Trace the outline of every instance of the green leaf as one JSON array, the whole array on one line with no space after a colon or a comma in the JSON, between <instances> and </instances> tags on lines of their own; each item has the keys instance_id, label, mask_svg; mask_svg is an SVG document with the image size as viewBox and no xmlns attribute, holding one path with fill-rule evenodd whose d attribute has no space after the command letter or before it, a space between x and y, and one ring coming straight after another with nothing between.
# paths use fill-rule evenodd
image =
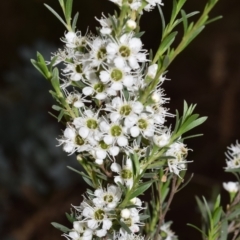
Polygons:
<instances>
[{"instance_id":1,"label":"green leaf","mask_svg":"<svg viewBox=\"0 0 240 240\"><path fill-rule=\"evenodd\" d=\"M73 19L72 26L72 30L75 31L77 22L78 21L79 13L77 12L74 17Z\"/></svg>"},{"instance_id":2,"label":"green leaf","mask_svg":"<svg viewBox=\"0 0 240 240\"><path fill-rule=\"evenodd\" d=\"M228 234L228 222L227 221L223 221L221 225L221 231L220 229L221 235L220 240L227 240Z\"/></svg>"},{"instance_id":3,"label":"green leaf","mask_svg":"<svg viewBox=\"0 0 240 240\"><path fill-rule=\"evenodd\" d=\"M145 183L139 185L136 190L131 193L130 198L131 199L136 197L143 193L151 186L154 181L149 181Z\"/></svg>"},{"instance_id":4,"label":"green leaf","mask_svg":"<svg viewBox=\"0 0 240 240\"><path fill-rule=\"evenodd\" d=\"M67 0L66 4L66 8L65 17L68 24L69 25L71 25L71 20L72 10L73 0Z\"/></svg>"},{"instance_id":5,"label":"green leaf","mask_svg":"<svg viewBox=\"0 0 240 240\"><path fill-rule=\"evenodd\" d=\"M140 215L140 221L143 221L151 217L148 215Z\"/></svg>"},{"instance_id":6,"label":"green leaf","mask_svg":"<svg viewBox=\"0 0 240 240\"><path fill-rule=\"evenodd\" d=\"M124 222L120 221L119 222L122 227L127 233L132 234L132 232L129 228Z\"/></svg>"},{"instance_id":7,"label":"green leaf","mask_svg":"<svg viewBox=\"0 0 240 240\"><path fill-rule=\"evenodd\" d=\"M188 23L187 16L184 10L181 10L181 12L183 23L184 29L184 33L185 35L188 29Z\"/></svg>"},{"instance_id":8,"label":"green leaf","mask_svg":"<svg viewBox=\"0 0 240 240\"><path fill-rule=\"evenodd\" d=\"M67 166L68 169L72 170L72 171L77 173L86 178L92 179L90 177L83 172L81 172L69 166Z\"/></svg>"},{"instance_id":9,"label":"green leaf","mask_svg":"<svg viewBox=\"0 0 240 240\"><path fill-rule=\"evenodd\" d=\"M83 176L84 177L82 177L85 182L90 186L93 188L94 188L94 186L92 182L91 183L90 179Z\"/></svg>"},{"instance_id":10,"label":"green leaf","mask_svg":"<svg viewBox=\"0 0 240 240\"><path fill-rule=\"evenodd\" d=\"M213 216L213 224L214 226L218 225L219 222L222 215L222 207L219 207L214 211Z\"/></svg>"},{"instance_id":11,"label":"green leaf","mask_svg":"<svg viewBox=\"0 0 240 240\"><path fill-rule=\"evenodd\" d=\"M160 6L161 5L157 5L160 15L162 24L162 31L164 34L165 27L166 29L165 19L164 15Z\"/></svg>"},{"instance_id":12,"label":"green leaf","mask_svg":"<svg viewBox=\"0 0 240 240\"><path fill-rule=\"evenodd\" d=\"M53 109L57 111L61 111L62 109L62 107L55 105L53 105L52 108Z\"/></svg>"},{"instance_id":13,"label":"green leaf","mask_svg":"<svg viewBox=\"0 0 240 240\"><path fill-rule=\"evenodd\" d=\"M68 27L66 23L64 21L55 10L50 7L49 5L45 4L44 3L45 7L46 7L55 15L64 26L68 29Z\"/></svg>"},{"instance_id":14,"label":"green leaf","mask_svg":"<svg viewBox=\"0 0 240 240\"><path fill-rule=\"evenodd\" d=\"M216 201L214 205L214 209L213 207L214 211L220 206L221 197L222 196L218 195Z\"/></svg>"},{"instance_id":15,"label":"green leaf","mask_svg":"<svg viewBox=\"0 0 240 240\"><path fill-rule=\"evenodd\" d=\"M70 229L58 223L54 222L50 223L57 229L65 233L67 233L71 231Z\"/></svg>"},{"instance_id":16,"label":"green leaf","mask_svg":"<svg viewBox=\"0 0 240 240\"><path fill-rule=\"evenodd\" d=\"M36 61L37 60L31 59L31 62L36 69L47 79L47 78L46 74L44 70L44 66Z\"/></svg>"},{"instance_id":17,"label":"green leaf","mask_svg":"<svg viewBox=\"0 0 240 240\"><path fill-rule=\"evenodd\" d=\"M186 224L191 227L192 227L197 230L201 233L202 233L205 238L208 239L208 236L205 234L207 233L205 233L200 229L194 225L192 224L188 224L190 223Z\"/></svg>"},{"instance_id":18,"label":"green leaf","mask_svg":"<svg viewBox=\"0 0 240 240\"><path fill-rule=\"evenodd\" d=\"M164 52L169 48L174 41L176 36L178 32L176 31L171 33L166 37L164 38L160 45L156 55L154 59L155 61L153 62L156 62L157 61L159 57L161 57Z\"/></svg>"},{"instance_id":19,"label":"green leaf","mask_svg":"<svg viewBox=\"0 0 240 240\"><path fill-rule=\"evenodd\" d=\"M66 213L65 214L69 222L74 223L72 222L76 221L76 219L73 215L73 213L70 214Z\"/></svg>"}]
</instances>

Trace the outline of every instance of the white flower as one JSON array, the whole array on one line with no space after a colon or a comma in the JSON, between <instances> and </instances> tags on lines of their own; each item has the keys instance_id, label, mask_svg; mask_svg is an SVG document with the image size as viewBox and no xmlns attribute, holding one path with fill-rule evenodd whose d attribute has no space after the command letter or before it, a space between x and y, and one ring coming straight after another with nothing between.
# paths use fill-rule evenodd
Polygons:
<instances>
[{"instance_id":1,"label":"white flower","mask_svg":"<svg viewBox=\"0 0 240 240\"><path fill-rule=\"evenodd\" d=\"M237 182L229 182L225 183L224 181L223 185L224 189L229 192L231 193L235 193L239 191L239 183Z\"/></svg>"},{"instance_id":2,"label":"white flower","mask_svg":"<svg viewBox=\"0 0 240 240\"><path fill-rule=\"evenodd\" d=\"M76 81L83 80L84 75L88 74L90 70L89 65L85 63L81 62L77 62L73 63L70 63L66 64L66 68L64 69L63 70L65 76L70 76L70 80L72 81Z\"/></svg>"},{"instance_id":3,"label":"white flower","mask_svg":"<svg viewBox=\"0 0 240 240\"><path fill-rule=\"evenodd\" d=\"M72 93L67 93L67 96L66 101L68 104L72 104L73 106L77 108L80 108L86 105L83 103L88 102L90 102L83 97L81 96L83 95L77 92L70 92Z\"/></svg>"},{"instance_id":4,"label":"white flower","mask_svg":"<svg viewBox=\"0 0 240 240\"><path fill-rule=\"evenodd\" d=\"M111 112L110 117L111 121L114 122L119 121L117 120L125 119L124 124L127 128L133 126L136 122L138 117L137 114L140 114L143 110L143 106L141 102L137 101L127 101L122 97L123 98L117 97L116 97L112 100L111 104L107 104L106 110Z\"/></svg>"},{"instance_id":5,"label":"white flower","mask_svg":"<svg viewBox=\"0 0 240 240\"><path fill-rule=\"evenodd\" d=\"M185 170L186 170L186 163L190 162L192 161L186 161L185 159L187 155L188 151L188 150L183 143L177 142L172 144L165 154L167 156L172 157L168 159L168 164L170 172L174 172L175 174L179 176L180 171Z\"/></svg>"},{"instance_id":6,"label":"white flower","mask_svg":"<svg viewBox=\"0 0 240 240\"><path fill-rule=\"evenodd\" d=\"M100 100L104 100L108 95L113 96L114 96L117 94L114 90L110 88L106 85L97 79L97 78L95 74L91 74L88 79L90 80L84 82L90 86L84 87L82 91L85 96L89 96L91 95L97 99Z\"/></svg>"},{"instance_id":7,"label":"white flower","mask_svg":"<svg viewBox=\"0 0 240 240\"><path fill-rule=\"evenodd\" d=\"M144 10L149 11L153 9L157 4L162 5L163 5L162 0L147 0L145 1L149 3L144 7Z\"/></svg>"},{"instance_id":8,"label":"white flower","mask_svg":"<svg viewBox=\"0 0 240 240\"><path fill-rule=\"evenodd\" d=\"M140 235L136 235L132 233L133 234L129 234L126 232L122 233L124 232L119 232L121 233L118 233L114 239L115 240L143 240L145 239L144 236Z\"/></svg>"},{"instance_id":9,"label":"white flower","mask_svg":"<svg viewBox=\"0 0 240 240\"><path fill-rule=\"evenodd\" d=\"M166 130L168 131L162 133L159 135L154 135L153 138L154 143L159 147L163 147L167 145L169 143L171 136L170 130Z\"/></svg>"},{"instance_id":10,"label":"white flower","mask_svg":"<svg viewBox=\"0 0 240 240\"><path fill-rule=\"evenodd\" d=\"M144 137L148 138L153 136L155 131L156 131L156 128L154 124L154 120L149 115L145 113L141 113L136 119L136 123L130 128L130 132L132 137L136 137L139 136L140 132Z\"/></svg>"},{"instance_id":11,"label":"white flower","mask_svg":"<svg viewBox=\"0 0 240 240\"><path fill-rule=\"evenodd\" d=\"M69 232L68 234L64 234L65 237L70 240L92 240L93 231L86 226L85 223L84 223L80 221L75 221L73 224L73 231Z\"/></svg>"},{"instance_id":12,"label":"white flower","mask_svg":"<svg viewBox=\"0 0 240 240\"><path fill-rule=\"evenodd\" d=\"M123 209L121 212L121 221L125 223L129 228L132 232L133 233L139 232L140 228L138 227L143 225L140 221L139 210L135 208L129 208L127 209ZM125 233L126 232L122 227L120 230L121 233Z\"/></svg>"},{"instance_id":13,"label":"white flower","mask_svg":"<svg viewBox=\"0 0 240 240\"><path fill-rule=\"evenodd\" d=\"M120 150L118 146L114 146L106 144L103 140L100 140L96 146L92 149L92 153L95 159L95 162L100 165L103 164L103 160L108 156L110 157L108 158L114 157L118 155Z\"/></svg>"},{"instance_id":14,"label":"white flower","mask_svg":"<svg viewBox=\"0 0 240 240\"><path fill-rule=\"evenodd\" d=\"M65 42L67 47L71 49L84 46L86 45L86 38L85 36L81 36L81 32L77 31L79 32L74 33L76 32L69 32L65 34L65 39L62 39L63 42Z\"/></svg>"},{"instance_id":15,"label":"white flower","mask_svg":"<svg viewBox=\"0 0 240 240\"><path fill-rule=\"evenodd\" d=\"M63 143L63 150L68 153L73 154L75 151L80 152L86 151L90 149L90 146L87 141L77 134L76 129L70 126L69 126L64 130L64 134L62 139L58 139L59 143L59 145L62 145Z\"/></svg>"},{"instance_id":16,"label":"white flower","mask_svg":"<svg viewBox=\"0 0 240 240\"><path fill-rule=\"evenodd\" d=\"M88 227L89 228L96 231L96 235L99 237L102 237L106 235L108 230L112 227L112 220L110 219L109 218L107 214L103 208L93 207L88 206L84 208L82 212L82 216L86 218L82 221L86 222L86 223ZM100 229L98 228L101 227Z\"/></svg>"},{"instance_id":17,"label":"white flower","mask_svg":"<svg viewBox=\"0 0 240 240\"><path fill-rule=\"evenodd\" d=\"M91 110L86 110L82 113L82 117L75 118L73 122L74 125L78 130L79 135L83 138L93 137L97 137L98 133L99 135L99 130L98 125L99 127L99 122L98 113L95 113Z\"/></svg>"},{"instance_id":18,"label":"white flower","mask_svg":"<svg viewBox=\"0 0 240 240\"><path fill-rule=\"evenodd\" d=\"M116 24L117 21L114 15L113 17L112 15L112 20L111 19L106 17L102 14L104 16L100 19L97 19L101 25L101 27L102 27L100 31L103 35L107 35L111 34L113 26L113 25L112 21L113 20Z\"/></svg>"},{"instance_id":19,"label":"white flower","mask_svg":"<svg viewBox=\"0 0 240 240\"><path fill-rule=\"evenodd\" d=\"M124 86L128 88L132 86L134 82L134 79L130 72L129 68L126 67L122 68L111 67L111 68L101 71L99 77L102 82L106 84L106 83L110 83L110 88L111 88L116 91L122 90Z\"/></svg>"},{"instance_id":20,"label":"white flower","mask_svg":"<svg viewBox=\"0 0 240 240\"><path fill-rule=\"evenodd\" d=\"M119 181L123 186L124 184L129 188L131 188L133 184L133 174L132 163L131 159L128 158L126 161L126 164L123 164L122 168L118 163L112 163L111 168L112 171L117 173L120 175L114 177L114 182L117 184Z\"/></svg>"},{"instance_id":21,"label":"white flower","mask_svg":"<svg viewBox=\"0 0 240 240\"><path fill-rule=\"evenodd\" d=\"M168 223L163 224L160 229L161 230L160 235L163 238L161 239L168 240L177 240L177 236L173 233L175 232L172 232L170 228L171 222L166 222Z\"/></svg>"},{"instance_id":22,"label":"white flower","mask_svg":"<svg viewBox=\"0 0 240 240\"><path fill-rule=\"evenodd\" d=\"M229 148L228 146L228 151L229 152L225 153L227 157L226 161L227 165L226 169L231 169L240 168L240 145L237 140L236 145L234 145L232 144Z\"/></svg>"},{"instance_id":23,"label":"white flower","mask_svg":"<svg viewBox=\"0 0 240 240\"><path fill-rule=\"evenodd\" d=\"M89 42L90 47L90 51L89 53L91 61L91 66L94 67L98 67L103 64L106 59L107 59L107 55L106 44L107 44L106 40L99 37L97 37L91 42Z\"/></svg>"},{"instance_id":24,"label":"white flower","mask_svg":"<svg viewBox=\"0 0 240 240\"><path fill-rule=\"evenodd\" d=\"M100 124L100 128L104 135L103 140L107 145L114 145L116 142L120 148L128 145L128 140L126 136L125 135L125 131L123 128L118 122L109 124L105 121L102 121Z\"/></svg>"},{"instance_id":25,"label":"white flower","mask_svg":"<svg viewBox=\"0 0 240 240\"><path fill-rule=\"evenodd\" d=\"M132 37L132 34L125 34L120 37L119 41L115 42L110 42L107 46L106 51L107 49L108 58L109 60L113 60L116 66L116 67L120 68L124 67L127 62L129 65L132 69L136 69L140 68L140 66L138 62L146 62L146 53L142 51L142 43L140 39L138 38Z\"/></svg>"},{"instance_id":26,"label":"white flower","mask_svg":"<svg viewBox=\"0 0 240 240\"><path fill-rule=\"evenodd\" d=\"M92 200L96 207L102 208L106 211L114 210L116 207L121 198L122 193L121 188L118 187L114 185L108 185L107 188L107 190L101 189L101 188L94 191L94 196L96 197Z\"/></svg>"}]
</instances>

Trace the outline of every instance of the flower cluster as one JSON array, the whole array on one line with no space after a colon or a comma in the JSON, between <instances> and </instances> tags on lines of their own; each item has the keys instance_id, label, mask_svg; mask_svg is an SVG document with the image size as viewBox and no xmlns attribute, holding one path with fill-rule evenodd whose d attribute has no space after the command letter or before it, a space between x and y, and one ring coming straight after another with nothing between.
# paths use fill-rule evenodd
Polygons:
<instances>
[{"instance_id":1,"label":"flower cluster","mask_svg":"<svg viewBox=\"0 0 240 240\"><path fill-rule=\"evenodd\" d=\"M240 145L237 140L236 145L232 144L229 148L228 146L228 152L226 154L227 159L226 160L227 165L226 169L233 169L240 168Z\"/></svg>"},{"instance_id":2,"label":"flower cluster","mask_svg":"<svg viewBox=\"0 0 240 240\"><path fill-rule=\"evenodd\" d=\"M157 145L162 147L168 144L171 136L170 132L164 125L166 116L172 116L163 105L168 101L164 94L163 90L160 86L152 92L151 102L145 106L138 100L140 92L144 90L146 77L155 78L157 71L157 63L144 68L143 63L147 64L147 51L142 48L142 43L140 38L134 37L133 32L122 34L120 38L114 38L110 35L102 34L96 37L91 35L82 36L80 32L68 32L63 40L66 44L64 50L60 50L54 54L57 64L62 62L65 66L62 72L63 80L62 89L66 94L66 100L69 105L75 109L73 121L69 121L63 135L59 140L59 144L63 146L64 151L70 154L76 152L89 154L100 166L107 158L115 161L115 157L121 153L128 154L135 146L136 139L146 139L146 146L151 144L154 140ZM161 85L165 78L161 75ZM69 86L75 87L69 91Z\"/></svg>"},{"instance_id":3,"label":"flower cluster","mask_svg":"<svg viewBox=\"0 0 240 240\"><path fill-rule=\"evenodd\" d=\"M139 232L139 226L143 225L140 221L139 211L141 210L141 202L138 198L133 200L137 203L136 207L123 209L119 212L117 208L121 199L122 193L121 188L114 185L108 185L107 189L100 188L95 190L94 193L88 195L84 200L79 207L75 207L77 214L76 220L73 224L73 230L67 234L64 234L65 237L71 240L84 239L85 240L91 239L95 236L100 237L105 237L109 233L114 233L118 227L117 225L117 221L121 221L128 226L130 230L134 233ZM118 233L116 239L133 239L127 237L128 235L124 228L120 228Z\"/></svg>"}]
</instances>

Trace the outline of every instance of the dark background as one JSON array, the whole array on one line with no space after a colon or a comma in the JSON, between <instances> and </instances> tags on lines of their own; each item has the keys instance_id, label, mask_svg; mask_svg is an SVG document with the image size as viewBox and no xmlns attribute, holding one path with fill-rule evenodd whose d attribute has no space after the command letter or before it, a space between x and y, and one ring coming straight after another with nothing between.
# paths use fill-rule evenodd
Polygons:
<instances>
[{"instance_id":1,"label":"dark background","mask_svg":"<svg viewBox=\"0 0 240 240\"><path fill-rule=\"evenodd\" d=\"M50 225L51 221L67 224L63 213L70 210L71 204L76 205L81 202L81 196L85 188L80 177L65 167L69 165L79 167L73 157L68 157L61 149L55 147L57 143L56 139L61 133L61 126L47 113L51 108L53 101L48 92L50 86L31 65L29 59L34 58L36 51L41 52L47 60L51 53L63 45L58 38L63 36L65 29L57 19L43 6L44 2L50 5L60 13L60 8L57 0L8 0L1 2L0 27L1 31L0 84L0 213L0 239L7 240L49 240L61 239L61 234ZM240 105L239 101L240 85L240 5L238 0L221 0L213 12L211 16L224 15L223 19L208 26L198 38L178 57L170 67L167 76L172 81L166 81L163 86L171 100L168 106L173 114L178 108L181 112L184 98L188 103L197 103L197 111L200 115L209 117L206 123L193 133L205 133L203 137L187 141L188 147L194 150L189 153L188 160L195 160L189 166L189 178L191 171L195 174L190 184L177 195L168 216L168 220L174 220L173 229L183 240L200 239L199 234L193 229L187 226L186 223L199 224L199 213L196 206L195 195L201 196L205 195L210 201L220 189L224 196L223 203L227 203L227 195L222 189L222 182L232 180L232 176L223 172L226 147L240 138ZM74 12L79 11L78 29L85 33L88 28L93 31L97 23L94 17L100 18L102 12L107 13L113 13L114 5L106 0L74 0ZM157 10L150 13L146 13L142 19L142 28L147 33L142 37L146 48L156 50L161 32L161 24ZM184 8L187 12L204 9L205 0L189 0ZM171 7L171 1L166 1L164 11L168 20Z\"/></svg>"}]
</instances>

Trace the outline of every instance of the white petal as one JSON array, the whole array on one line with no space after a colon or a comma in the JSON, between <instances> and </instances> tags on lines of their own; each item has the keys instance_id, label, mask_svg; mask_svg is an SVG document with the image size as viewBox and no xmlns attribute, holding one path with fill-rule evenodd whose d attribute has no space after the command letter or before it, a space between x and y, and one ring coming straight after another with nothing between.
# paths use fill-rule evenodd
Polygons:
<instances>
[{"instance_id":1,"label":"white petal","mask_svg":"<svg viewBox=\"0 0 240 240\"><path fill-rule=\"evenodd\" d=\"M114 63L116 67L122 69L120 68L124 68L125 64L125 62L123 58L121 57L117 57L114 59Z\"/></svg>"},{"instance_id":2,"label":"white petal","mask_svg":"<svg viewBox=\"0 0 240 240\"><path fill-rule=\"evenodd\" d=\"M140 68L140 66L137 61L137 59L133 56L132 56L128 58L129 64L131 68L135 70L136 69Z\"/></svg>"},{"instance_id":3,"label":"white petal","mask_svg":"<svg viewBox=\"0 0 240 240\"><path fill-rule=\"evenodd\" d=\"M63 150L68 153L72 153L74 151L75 147L73 143L65 143L63 147Z\"/></svg>"},{"instance_id":4,"label":"white petal","mask_svg":"<svg viewBox=\"0 0 240 240\"><path fill-rule=\"evenodd\" d=\"M96 229L98 226L98 222L96 220L92 219L87 221L87 226L91 229Z\"/></svg>"},{"instance_id":5,"label":"white petal","mask_svg":"<svg viewBox=\"0 0 240 240\"><path fill-rule=\"evenodd\" d=\"M119 113L115 112L114 112L110 114L110 118L112 122L115 122L119 120L121 116Z\"/></svg>"},{"instance_id":6,"label":"white petal","mask_svg":"<svg viewBox=\"0 0 240 240\"><path fill-rule=\"evenodd\" d=\"M117 184L119 181L123 186L124 184L124 183L123 179L119 176L115 176L114 178L114 182Z\"/></svg>"},{"instance_id":7,"label":"white petal","mask_svg":"<svg viewBox=\"0 0 240 240\"><path fill-rule=\"evenodd\" d=\"M101 130L101 131L106 132L108 132L110 128L109 124L104 121L102 121L99 125L99 126Z\"/></svg>"},{"instance_id":8,"label":"white petal","mask_svg":"<svg viewBox=\"0 0 240 240\"><path fill-rule=\"evenodd\" d=\"M131 128L130 131L132 137L136 137L139 136L140 132L139 128L136 126L135 126Z\"/></svg>"},{"instance_id":9,"label":"white petal","mask_svg":"<svg viewBox=\"0 0 240 240\"><path fill-rule=\"evenodd\" d=\"M134 81L133 77L129 75L130 76L126 76L123 81L123 84L127 87L131 87L133 85Z\"/></svg>"},{"instance_id":10,"label":"white petal","mask_svg":"<svg viewBox=\"0 0 240 240\"><path fill-rule=\"evenodd\" d=\"M69 237L74 240L78 240L80 236L79 235L77 232L69 232Z\"/></svg>"},{"instance_id":11,"label":"white petal","mask_svg":"<svg viewBox=\"0 0 240 240\"><path fill-rule=\"evenodd\" d=\"M114 82L111 86L111 88L117 91L118 91L122 90L123 86L121 82Z\"/></svg>"},{"instance_id":12,"label":"white petal","mask_svg":"<svg viewBox=\"0 0 240 240\"><path fill-rule=\"evenodd\" d=\"M99 76L100 80L104 83L106 83L110 80L110 76L108 72L106 71L101 71Z\"/></svg>"},{"instance_id":13,"label":"white petal","mask_svg":"<svg viewBox=\"0 0 240 240\"><path fill-rule=\"evenodd\" d=\"M81 127L79 130L79 135L83 138L87 138L89 134L90 130L89 129L85 127Z\"/></svg>"},{"instance_id":14,"label":"white petal","mask_svg":"<svg viewBox=\"0 0 240 240\"><path fill-rule=\"evenodd\" d=\"M77 73L73 73L71 76L71 80L74 81L78 81L82 78L82 74Z\"/></svg>"},{"instance_id":15,"label":"white petal","mask_svg":"<svg viewBox=\"0 0 240 240\"><path fill-rule=\"evenodd\" d=\"M128 144L128 139L126 137L122 136L121 136L119 138L118 136L117 142L120 147L127 146Z\"/></svg>"},{"instance_id":16,"label":"white petal","mask_svg":"<svg viewBox=\"0 0 240 240\"><path fill-rule=\"evenodd\" d=\"M73 106L74 104L74 107L79 108L84 106L83 102L81 101L78 101L74 102Z\"/></svg>"},{"instance_id":17,"label":"white petal","mask_svg":"<svg viewBox=\"0 0 240 240\"><path fill-rule=\"evenodd\" d=\"M100 149L96 151L96 155L98 159L102 159L106 158L107 153L106 155L106 153L107 152L101 149Z\"/></svg>"},{"instance_id":18,"label":"white petal","mask_svg":"<svg viewBox=\"0 0 240 240\"><path fill-rule=\"evenodd\" d=\"M75 221L73 224L74 229L78 232L83 232L83 224L79 221Z\"/></svg>"},{"instance_id":19,"label":"white petal","mask_svg":"<svg viewBox=\"0 0 240 240\"><path fill-rule=\"evenodd\" d=\"M140 62L146 62L147 61L146 58L146 54L142 53L138 53L136 56L137 60Z\"/></svg>"},{"instance_id":20,"label":"white petal","mask_svg":"<svg viewBox=\"0 0 240 240\"><path fill-rule=\"evenodd\" d=\"M101 238L105 236L106 236L107 232L105 229L100 229L102 230L97 230L96 233L97 236Z\"/></svg>"},{"instance_id":21,"label":"white petal","mask_svg":"<svg viewBox=\"0 0 240 240\"><path fill-rule=\"evenodd\" d=\"M107 145L111 145L113 142L113 137L109 135L105 136L103 140L104 140L104 141Z\"/></svg>"},{"instance_id":22,"label":"white petal","mask_svg":"<svg viewBox=\"0 0 240 240\"><path fill-rule=\"evenodd\" d=\"M141 102L137 101L138 102L134 102L133 105L133 110L134 112L139 114L140 113L143 111L143 106Z\"/></svg>"},{"instance_id":23,"label":"white petal","mask_svg":"<svg viewBox=\"0 0 240 240\"><path fill-rule=\"evenodd\" d=\"M106 230L109 230L110 229L112 225L112 221L108 219L104 219L106 220L103 220L103 224L102 228Z\"/></svg>"},{"instance_id":24,"label":"white petal","mask_svg":"<svg viewBox=\"0 0 240 240\"><path fill-rule=\"evenodd\" d=\"M110 146L109 153L113 156L117 156L119 153L119 147L115 146L111 147Z\"/></svg>"},{"instance_id":25,"label":"white petal","mask_svg":"<svg viewBox=\"0 0 240 240\"><path fill-rule=\"evenodd\" d=\"M110 168L111 168L112 171L115 172L119 173L120 172L122 168L121 167L118 163L112 163Z\"/></svg>"},{"instance_id":26,"label":"white petal","mask_svg":"<svg viewBox=\"0 0 240 240\"><path fill-rule=\"evenodd\" d=\"M106 48L108 54L113 55L115 55L117 53L118 49L118 45L114 43L109 43Z\"/></svg>"},{"instance_id":27,"label":"white petal","mask_svg":"<svg viewBox=\"0 0 240 240\"><path fill-rule=\"evenodd\" d=\"M84 95L88 96L92 94L93 94L93 88L89 87L85 87L85 89L84 87L82 91Z\"/></svg>"},{"instance_id":28,"label":"white petal","mask_svg":"<svg viewBox=\"0 0 240 240\"><path fill-rule=\"evenodd\" d=\"M129 41L129 45L132 51L134 51L134 53L136 53L140 51L142 47L142 43L140 39L138 38L133 38Z\"/></svg>"},{"instance_id":29,"label":"white petal","mask_svg":"<svg viewBox=\"0 0 240 240\"><path fill-rule=\"evenodd\" d=\"M103 159L95 159L95 163L99 165L102 165L103 163Z\"/></svg>"},{"instance_id":30,"label":"white petal","mask_svg":"<svg viewBox=\"0 0 240 240\"><path fill-rule=\"evenodd\" d=\"M71 128L66 128L64 132L64 137L68 139L74 139L76 135L75 130Z\"/></svg>"},{"instance_id":31,"label":"white petal","mask_svg":"<svg viewBox=\"0 0 240 240\"><path fill-rule=\"evenodd\" d=\"M95 98L99 100L103 100L108 96L104 93L97 93L95 97L97 97Z\"/></svg>"}]
</instances>

